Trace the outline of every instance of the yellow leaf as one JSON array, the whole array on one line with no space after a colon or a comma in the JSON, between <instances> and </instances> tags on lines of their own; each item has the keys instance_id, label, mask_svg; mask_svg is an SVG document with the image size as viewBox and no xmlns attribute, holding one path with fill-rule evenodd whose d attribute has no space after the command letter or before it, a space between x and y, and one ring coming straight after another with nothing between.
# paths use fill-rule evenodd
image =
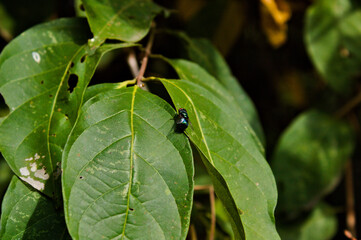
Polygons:
<instances>
[{"instance_id":1,"label":"yellow leaf","mask_svg":"<svg viewBox=\"0 0 361 240\"><path fill-rule=\"evenodd\" d=\"M287 22L291 16L291 8L286 0L260 0L261 2L260 8L261 14L261 19L262 27L271 45L276 48L282 45L286 41L287 37Z\"/></svg>"}]
</instances>

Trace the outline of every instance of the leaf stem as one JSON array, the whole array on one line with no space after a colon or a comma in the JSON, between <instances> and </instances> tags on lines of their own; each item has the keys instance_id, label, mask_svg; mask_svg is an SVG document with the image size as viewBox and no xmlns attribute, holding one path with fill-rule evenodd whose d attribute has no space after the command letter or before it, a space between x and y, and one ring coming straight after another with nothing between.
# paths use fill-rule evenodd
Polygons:
<instances>
[{"instance_id":1,"label":"leaf stem","mask_svg":"<svg viewBox=\"0 0 361 240\"><path fill-rule=\"evenodd\" d=\"M214 189L213 185L197 185L193 187L195 191L208 190L209 192L210 201L211 211L211 224L209 236L209 240L214 240L215 233L216 219L215 200Z\"/></svg>"},{"instance_id":2,"label":"leaf stem","mask_svg":"<svg viewBox=\"0 0 361 240\"><path fill-rule=\"evenodd\" d=\"M349 160L346 167L345 171L345 175L346 195L346 220L347 230L354 236L356 235L356 231L355 222L356 221L355 212L354 192L353 181L352 161L350 160Z\"/></svg>"},{"instance_id":3,"label":"leaf stem","mask_svg":"<svg viewBox=\"0 0 361 240\"><path fill-rule=\"evenodd\" d=\"M338 110L335 114L338 118L342 118L343 117L347 114L354 108L359 104L361 103L361 91L359 91L356 96L349 101Z\"/></svg>"},{"instance_id":4,"label":"leaf stem","mask_svg":"<svg viewBox=\"0 0 361 240\"><path fill-rule=\"evenodd\" d=\"M144 75L148 62L149 55L151 54L151 50L154 40L155 30L155 23L153 22L151 27L149 39L147 45L145 49L145 54L142 60L142 63L138 74L136 78L137 82L137 84L140 88L144 88L145 86L145 85L142 80L144 76Z\"/></svg>"}]
</instances>

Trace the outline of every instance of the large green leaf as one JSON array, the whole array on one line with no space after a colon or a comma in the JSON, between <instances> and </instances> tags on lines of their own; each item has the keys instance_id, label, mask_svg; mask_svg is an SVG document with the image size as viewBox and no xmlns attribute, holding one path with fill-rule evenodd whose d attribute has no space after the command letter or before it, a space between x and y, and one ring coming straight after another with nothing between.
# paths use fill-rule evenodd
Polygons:
<instances>
[{"instance_id":1,"label":"large green leaf","mask_svg":"<svg viewBox=\"0 0 361 240\"><path fill-rule=\"evenodd\" d=\"M26 185L14 175L2 203L2 210L0 230L0 239L4 240L17 239L70 239L66 226L63 211L56 211L52 201Z\"/></svg>"},{"instance_id":2,"label":"large green leaf","mask_svg":"<svg viewBox=\"0 0 361 240\"><path fill-rule=\"evenodd\" d=\"M60 197L60 167L62 151L69 133L76 119L85 89L103 53L111 49L131 46L131 44L123 44L105 45L92 52L87 45L87 40L90 35L85 19L62 19L37 26L23 33L6 47L0 57L0 91L10 109L10 113L0 122L0 150L11 168L20 178L39 190L50 196Z\"/></svg>"},{"instance_id":3,"label":"large green leaf","mask_svg":"<svg viewBox=\"0 0 361 240\"><path fill-rule=\"evenodd\" d=\"M188 139L182 134L175 133L174 122L173 118L176 113L168 103L157 97L136 87L113 90L99 94L89 100L82 108L81 114L68 142L63 157L63 193L65 205L65 213L70 234L76 239L99 239L106 238L129 239L185 239L188 229L193 193L193 169L192 154Z\"/></svg>"},{"instance_id":4,"label":"large green leaf","mask_svg":"<svg viewBox=\"0 0 361 240\"><path fill-rule=\"evenodd\" d=\"M190 60L197 63L205 69L221 83L229 92L234 99L234 102L239 104L245 114L245 116L262 143L265 145L265 139L263 131L258 116L258 114L252 101L239 83L237 79L233 76L229 67L226 62L216 48L212 44L209 40L205 39L196 39L188 37L187 35L181 32L176 32L175 34L182 39L184 43Z\"/></svg>"},{"instance_id":5,"label":"large green leaf","mask_svg":"<svg viewBox=\"0 0 361 240\"><path fill-rule=\"evenodd\" d=\"M314 110L304 113L295 120L285 131L281 137L275 150L272 161L272 168L274 172L278 186L279 192L279 201L278 210L292 215L305 208L308 208L314 204L323 196L334 188L344 168L346 162L352 153L354 142L352 131L348 125L326 114Z\"/></svg>"},{"instance_id":6,"label":"large green leaf","mask_svg":"<svg viewBox=\"0 0 361 240\"><path fill-rule=\"evenodd\" d=\"M197 64L186 60L180 59L166 59L173 67L176 71L181 79L185 79L200 85L208 90L218 97L219 100L227 104L230 109L232 109L234 117L238 120L240 125L244 126L249 133L253 138L260 151L264 154L264 148L258 137L253 130L248 121L247 114L244 113L244 109L238 104L234 96L229 93L222 84L221 84L205 70Z\"/></svg>"},{"instance_id":7,"label":"large green leaf","mask_svg":"<svg viewBox=\"0 0 361 240\"><path fill-rule=\"evenodd\" d=\"M337 230L337 219L335 215L334 210L328 206L324 204L320 204L315 207L307 218L299 222L291 224L284 225L280 225L278 229L281 237L284 240L326 240L331 239L335 234Z\"/></svg>"},{"instance_id":8,"label":"large green leaf","mask_svg":"<svg viewBox=\"0 0 361 240\"><path fill-rule=\"evenodd\" d=\"M355 79L361 72L361 48L359 41L361 34L361 9L360 4L355 1L349 0L318 0L308 9L306 17L305 38L306 46L310 56L315 65L318 70L334 89L341 92L350 90Z\"/></svg>"},{"instance_id":9,"label":"large green leaf","mask_svg":"<svg viewBox=\"0 0 361 240\"><path fill-rule=\"evenodd\" d=\"M140 40L148 33L153 18L163 9L150 0L118 0L114 1L102 0L83 0L83 4L85 8L87 18L94 36L91 42L92 45L97 46L104 42L107 39L114 39L131 42L136 42Z\"/></svg>"},{"instance_id":10,"label":"large green leaf","mask_svg":"<svg viewBox=\"0 0 361 240\"><path fill-rule=\"evenodd\" d=\"M160 79L166 88L172 99L174 104L178 108L184 108L188 110L191 125L186 131L190 139L204 156L207 160L205 162L214 180L216 192L226 206L229 204L228 210L234 224L236 216L242 222L243 228L239 225L233 225L235 233L246 239L280 239L275 229L274 212L277 196L277 191L275 181L271 170L260 151L248 129L240 123L239 115L235 115L232 108L211 91L198 84L185 80L174 80ZM234 201L235 208L230 205L230 201ZM229 196L232 198L227 201L223 200ZM244 229L244 236L241 235Z\"/></svg>"}]
</instances>

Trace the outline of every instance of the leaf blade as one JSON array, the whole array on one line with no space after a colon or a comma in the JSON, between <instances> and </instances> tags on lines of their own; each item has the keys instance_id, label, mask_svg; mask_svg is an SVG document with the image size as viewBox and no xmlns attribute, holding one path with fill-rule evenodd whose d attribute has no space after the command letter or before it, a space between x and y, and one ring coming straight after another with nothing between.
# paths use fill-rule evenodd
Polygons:
<instances>
[{"instance_id":1,"label":"leaf blade","mask_svg":"<svg viewBox=\"0 0 361 240\"><path fill-rule=\"evenodd\" d=\"M212 166L223 178L237 207L236 213L242 222L245 235L244 238L257 239L280 239L275 229L273 212L276 204L277 194L274 178L270 169L248 131L238 124L236 120L232 117L232 113L224 102L221 101L209 91L201 86L185 80L174 80L160 79L170 95L174 104L178 108L182 107L187 109L193 128L188 128L186 132L190 139L197 147L207 159ZM241 233L241 228L234 231ZM231 211L230 215L235 215Z\"/></svg>"},{"instance_id":2,"label":"leaf blade","mask_svg":"<svg viewBox=\"0 0 361 240\"><path fill-rule=\"evenodd\" d=\"M355 82L355 77L360 73L361 59L361 50L354 36L360 36L361 30L357 24L361 19L361 9L359 4L355 2L334 0L330 1L321 0L314 3L307 11L305 19L306 23L304 36L307 50L310 57L318 71L334 90L342 93L346 93L350 91Z\"/></svg>"},{"instance_id":3,"label":"leaf blade","mask_svg":"<svg viewBox=\"0 0 361 240\"><path fill-rule=\"evenodd\" d=\"M0 239L15 239L19 238L26 239L46 239L50 238L65 239L69 239L69 237L65 223L63 214L56 211L51 201L43 196L39 193L31 189L15 176L14 176L8 188L2 204L2 210L0 234Z\"/></svg>"},{"instance_id":4,"label":"leaf blade","mask_svg":"<svg viewBox=\"0 0 361 240\"><path fill-rule=\"evenodd\" d=\"M142 39L148 32L151 26L151 22L157 13L158 14L162 9L162 8L148 0L133 0L111 1L111 2L104 0L83 0L83 2L88 20L94 36L92 44L98 46L106 40L104 39L115 39L128 42L136 42Z\"/></svg>"},{"instance_id":5,"label":"leaf blade","mask_svg":"<svg viewBox=\"0 0 361 240\"><path fill-rule=\"evenodd\" d=\"M275 174L277 183L279 187L279 204L278 211L295 214L316 204L319 199L334 188L337 184L345 164L352 153L354 146L354 141L351 128L345 123L317 110L312 110L304 113L297 117L285 131L279 141L272 157L272 168Z\"/></svg>"},{"instance_id":6,"label":"leaf blade","mask_svg":"<svg viewBox=\"0 0 361 240\"><path fill-rule=\"evenodd\" d=\"M132 44L105 45L92 52L87 46L87 40L90 35L86 22L82 19L62 19L40 25L28 30L13 41L5 48L0 57L0 91L11 111L0 123L0 149L12 169L18 176L38 190L56 199L60 200L60 170L61 154L69 133L76 119L85 89L89 82L101 57L105 52L114 48L132 46ZM75 87L70 89L71 76L75 78Z\"/></svg>"},{"instance_id":7,"label":"leaf blade","mask_svg":"<svg viewBox=\"0 0 361 240\"><path fill-rule=\"evenodd\" d=\"M70 233L75 238L119 237L138 238L146 232L149 237L156 239L185 238L188 230L193 191L193 169L190 146L185 136L175 133L172 118L176 112L162 100L135 88L126 88L105 92L92 98L84 105L81 116L67 144L64 156L63 194L65 201L65 211ZM109 214L103 212L103 222L94 218L91 213L96 210L100 211L102 205L111 206L108 210ZM97 133L96 142L89 142L90 136ZM151 198L154 203L149 206L144 200ZM85 206L79 206L77 199L83 199ZM93 149L88 152L80 153L78 149ZM107 168L107 177L102 169ZM163 152L156 151L159 147ZM138 227L134 226L135 220Z\"/></svg>"}]
</instances>

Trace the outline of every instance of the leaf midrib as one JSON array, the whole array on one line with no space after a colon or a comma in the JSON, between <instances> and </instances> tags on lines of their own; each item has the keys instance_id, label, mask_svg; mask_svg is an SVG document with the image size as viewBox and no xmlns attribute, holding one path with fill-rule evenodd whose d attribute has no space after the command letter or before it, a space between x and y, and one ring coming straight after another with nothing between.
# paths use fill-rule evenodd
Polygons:
<instances>
[{"instance_id":1,"label":"leaf midrib","mask_svg":"<svg viewBox=\"0 0 361 240\"><path fill-rule=\"evenodd\" d=\"M129 184L127 202L126 213L124 222L123 229L121 236L121 239L124 239L125 235L125 231L128 217L129 213L130 203L131 189L133 177L133 173L134 149L134 124L134 116L133 118L134 112L135 94L138 88L139 87L135 86L133 92L132 96L130 120L131 130L131 134L132 138L131 140L130 157L130 161L129 180Z\"/></svg>"},{"instance_id":2,"label":"leaf midrib","mask_svg":"<svg viewBox=\"0 0 361 240\"><path fill-rule=\"evenodd\" d=\"M198 113L194 104L191 98L180 88L172 82L166 79L161 79L161 81L165 81L171 84L180 90L186 97L193 107L197 122L198 123L200 127L199 129L202 136L202 139L204 139L204 143L209 157L210 162L214 167L214 164L212 156L211 156L207 141L206 140L201 126L202 126L199 119Z\"/></svg>"},{"instance_id":3,"label":"leaf midrib","mask_svg":"<svg viewBox=\"0 0 361 240\"><path fill-rule=\"evenodd\" d=\"M49 161L51 169L50 173L52 174L54 171L53 161L51 153L50 144L50 130L53 116L55 108L58 98L59 94L68 72L71 66L74 59L78 54L80 52L87 46L87 43L81 46L73 55L71 59L70 58L61 80L56 93L54 97L49 118L49 123L47 129L46 136L47 140L47 148L49 156ZM51 177L54 191L56 193L55 177Z\"/></svg>"}]
</instances>

